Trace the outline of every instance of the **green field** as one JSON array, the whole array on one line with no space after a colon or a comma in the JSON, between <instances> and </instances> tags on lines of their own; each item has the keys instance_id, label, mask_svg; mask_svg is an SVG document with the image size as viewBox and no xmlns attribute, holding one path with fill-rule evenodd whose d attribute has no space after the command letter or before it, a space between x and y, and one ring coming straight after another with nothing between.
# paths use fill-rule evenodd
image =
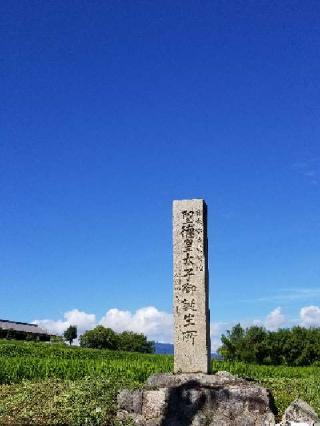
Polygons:
<instances>
[{"instance_id":1,"label":"green field","mask_svg":"<svg viewBox=\"0 0 320 426\"><path fill-rule=\"evenodd\" d=\"M140 387L148 376L154 373L172 371L173 363L173 356L151 355L88 349L43 343L0 341L0 424L62 424L114 424L115 402L118 390L125 387ZM280 417L288 404L297 398L301 398L308 402L320 415L320 367L307 367L261 366L239 363L213 361L213 371L225 370L243 377L253 379L272 390Z\"/></svg>"}]
</instances>

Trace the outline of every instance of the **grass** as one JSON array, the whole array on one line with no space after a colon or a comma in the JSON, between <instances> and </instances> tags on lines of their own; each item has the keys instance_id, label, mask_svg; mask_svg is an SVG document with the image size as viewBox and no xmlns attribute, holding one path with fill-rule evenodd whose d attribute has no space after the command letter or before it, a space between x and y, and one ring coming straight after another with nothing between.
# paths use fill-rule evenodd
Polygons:
<instances>
[{"instance_id":1,"label":"grass","mask_svg":"<svg viewBox=\"0 0 320 426\"><path fill-rule=\"evenodd\" d=\"M115 425L116 395L121 388L129 388L141 386L149 375L160 372L171 372L173 365L173 356L153 355L85 349L44 343L0 341L0 425L17 424L48 424L97 425L104 424ZM213 361L213 371L224 370L243 377L252 379L266 387L270 388L275 398L275 402L281 416L288 405L296 398L305 399L320 415L320 367L257 366L249 364Z\"/></svg>"}]
</instances>

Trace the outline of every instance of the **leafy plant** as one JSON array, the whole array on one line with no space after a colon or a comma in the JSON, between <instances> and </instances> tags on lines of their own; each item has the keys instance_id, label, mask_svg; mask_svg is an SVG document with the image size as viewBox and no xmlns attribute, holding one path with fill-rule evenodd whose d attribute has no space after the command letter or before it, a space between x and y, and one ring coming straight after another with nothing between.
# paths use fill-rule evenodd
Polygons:
<instances>
[{"instance_id":1,"label":"leafy plant","mask_svg":"<svg viewBox=\"0 0 320 426\"><path fill-rule=\"evenodd\" d=\"M63 335L65 340L71 345L73 341L73 340L77 338L77 327L73 325L71 325L64 331Z\"/></svg>"},{"instance_id":2,"label":"leafy plant","mask_svg":"<svg viewBox=\"0 0 320 426\"><path fill-rule=\"evenodd\" d=\"M308 366L320 360L320 328L312 328L294 327L291 329L280 329L277 331L268 331L262 327L254 326L244 329L238 324L221 337L222 346L219 350L219 354L226 360L233 361L241 361L249 363L296 366Z\"/></svg>"}]
</instances>

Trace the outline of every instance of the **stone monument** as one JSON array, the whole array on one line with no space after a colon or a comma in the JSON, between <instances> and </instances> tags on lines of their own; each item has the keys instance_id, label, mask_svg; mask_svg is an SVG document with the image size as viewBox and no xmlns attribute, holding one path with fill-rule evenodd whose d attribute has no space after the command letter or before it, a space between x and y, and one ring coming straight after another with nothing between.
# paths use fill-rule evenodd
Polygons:
<instances>
[{"instance_id":1,"label":"stone monument","mask_svg":"<svg viewBox=\"0 0 320 426\"><path fill-rule=\"evenodd\" d=\"M174 373L209 373L210 369L210 318L208 304L208 255L207 232L207 206L203 199L173 201L173 264L174 286Z\"/></svg>"},{"instance_id":2,"label":"stone monument","mask_svg":"<svg viewBox=\"0 0 320 426\"><path fill-rule=\"evenodd\" d=\"M150 377L141 389L121 391L118 396L118 421L124 425L129 421L138 426L275 426L275 410L272 396L268 390L254 383L232 375L226 371L210 375L210 342L208 298L208 255L207 232L207 209L205 201L200 199L173 201L173 251L174 265L173 269L174 291L174 331L175 336L174 373L156 374Z\"/></svg>"}]
</instances>

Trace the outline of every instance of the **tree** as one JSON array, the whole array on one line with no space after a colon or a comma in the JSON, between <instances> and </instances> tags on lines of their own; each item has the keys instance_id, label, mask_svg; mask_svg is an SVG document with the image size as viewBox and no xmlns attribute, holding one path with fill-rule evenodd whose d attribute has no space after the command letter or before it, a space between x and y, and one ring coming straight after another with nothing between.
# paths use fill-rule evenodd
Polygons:
<instances>
[{"instance_id":1,"label":"tree","mask_svg":"<svg viewBox=\"0 0 320 426\"><path fill-rule=\"evenodd\" d=\"M223 344L221 348L219 348L218 352L224 359L229 360L237 360L241 351L241 346L243 342L243 338L245 331L241 326L242 325L238 324L233 327L231 331L228 329L226 335L223 334L221 337L221 340Z\"/></svg>"},{"instance_id":2,"label":"tree","mask_svg":"<svg viewBox=\"0 0 320 426\"><path fill-rule=\"evenodd\" d=\"M152 353L154 352L154 342L148 341L146 336L142 334L136 333L129 331L125 331L118 335L118 348L123 351L133 352Z\"/></svg>"},{"instance_id":3,"label":"tree","mask_svg":"<svg viewBox=\"0 0 320 426\"><path fill-rule=\"evenodd\" d=\"M69 342L70 346L72 344L73 340L77 338L77 327L72 325L71 325L64 331L63 335L65 340Z\"/></svg>"},{"instance_id":4,"label":"tree","mask_svg":"<svg viewBox=\"0 0 320 426\"><path fill-rule=\"evenodd\" d=\"M80 345L81 347L101 349L109 349L114 350L118 348L118 339L116 334L111 328L106 328L102 325L98 325L98 326L91 330L87 331L82 335L80 337Z\"/></svg>"},{"instance_id":5,"label":"tree","mask_svg":"<svg viewBox=\"0 0 320 426\"><path fill-rule=\"evenodd\" d=\"M265 360L268 355L268 346L267 342L268 334L267 330L263 327L256 326L252 326L245 331L245 335L244 344L242 350L242 355L243 361L247 362L251 362L261 364L266 363Z\"/></svg>"},{"instance_id":6,"label":"tree","mask_svg":"<svg viewBox=\"0 0 320 426\"><path fill-rule=\"evenodd\" d=\"M218 352L225 360L240 361L259 364L268 364L277 365L282 364L290 366L305 366L320 362L320 328L305 328L298 326L288 329L280 329L276 331L268 331L262 327L254 326L244 329L238 324L221 337L222 345Z\"/></svg>"}]
</instances>

